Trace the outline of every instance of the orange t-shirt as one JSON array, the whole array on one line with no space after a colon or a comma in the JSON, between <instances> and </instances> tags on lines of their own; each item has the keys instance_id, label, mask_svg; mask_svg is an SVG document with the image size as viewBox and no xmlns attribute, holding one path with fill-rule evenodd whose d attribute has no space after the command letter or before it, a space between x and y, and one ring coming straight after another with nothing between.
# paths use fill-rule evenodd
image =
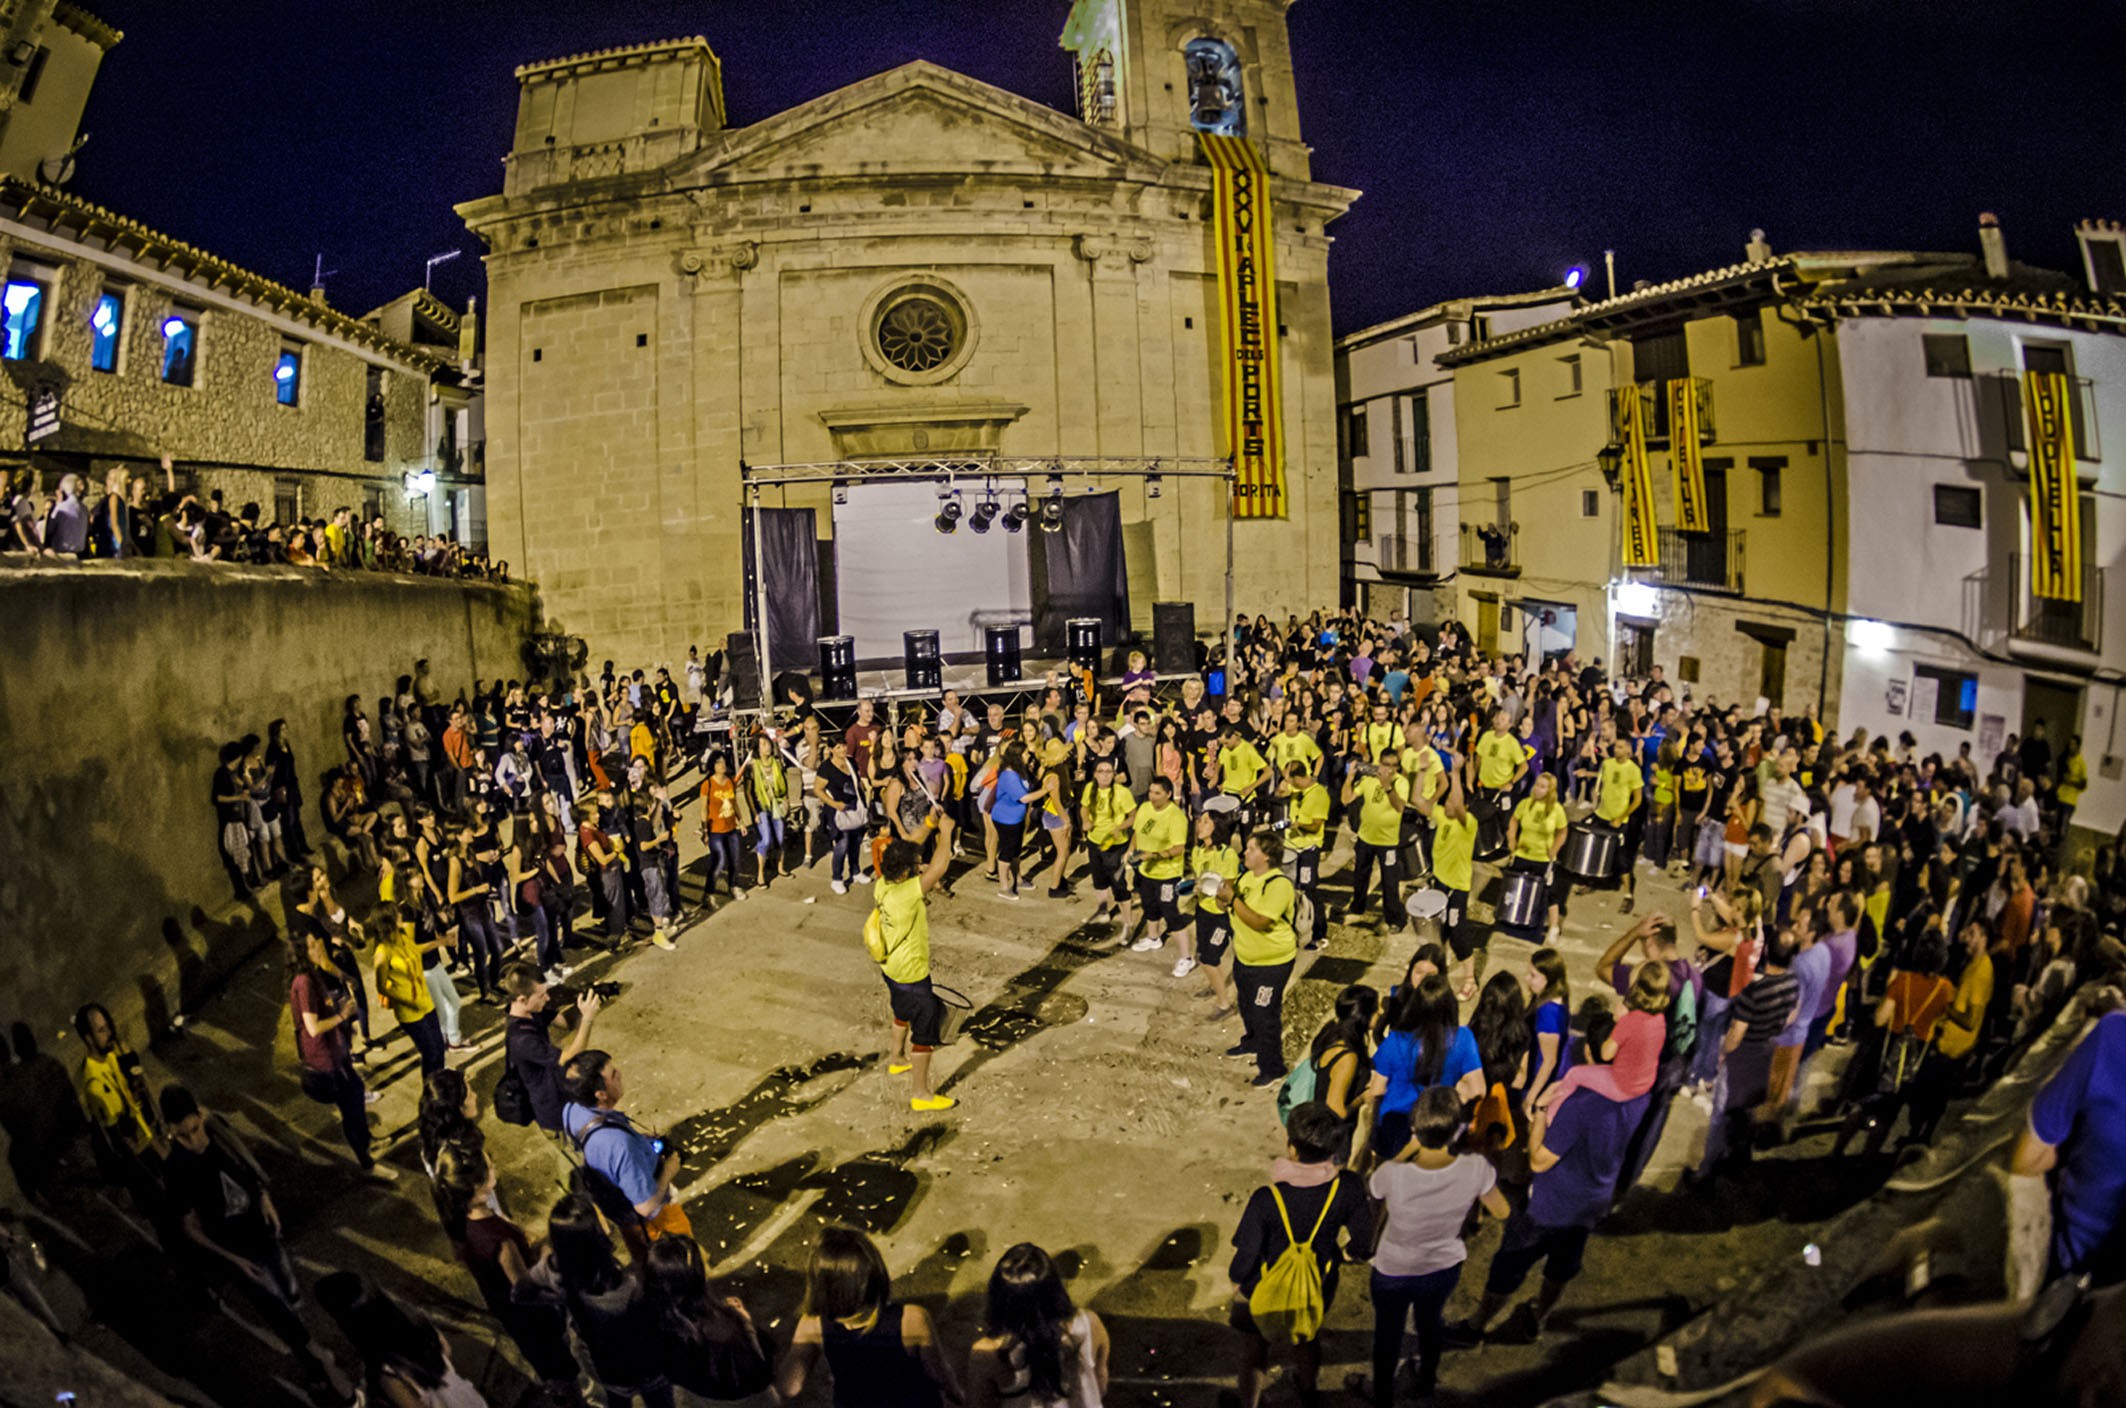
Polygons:
<instances>
[{"instance_id":1,"label":"orange t-shirt","mask_svg":"<svg viewBox=\"0 0 2126 1408\"><path fill-rule=\"evenodd\" d=\"M736 797L735 780L729 777L712 776L701 783L700 792L711 833L727 833L737 830L735 801Z\"/></svg>"}]
</instances>

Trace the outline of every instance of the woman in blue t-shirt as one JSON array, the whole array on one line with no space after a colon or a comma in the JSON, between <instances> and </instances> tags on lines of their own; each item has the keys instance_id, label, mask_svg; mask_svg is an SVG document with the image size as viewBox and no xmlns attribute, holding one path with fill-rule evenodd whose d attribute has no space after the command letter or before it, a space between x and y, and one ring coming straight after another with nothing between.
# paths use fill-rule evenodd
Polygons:
<instances>
[{"instance_id":1,"label":"woman in blue t-shirt","mask_svg":"<svg viewBox=\"0 0 2126 1408\"><path fill-rule=\"evenodd\" d=\"M1023 846L1023 828L1027 811L1025 801L1029 788L1026 780L1030 767L1024 746L1017 738L1003 746L998 773L993 787L989 815L997 833L997 873L1000 897L1016 900L1018 885L1017 869Z\"/></svg>"},{"instance_id":2,"label":"woman in blue t-shirt","mask_svg":"<svg viewBox=\"0 0 2126 1408\"><path fill-rule=\"evenodd\" d=\"M1554 949L1542 948L1531 956L1528 977L1531 1041L1527 1057L1528 1080L1523 1092L1523 1109L1535 1110L1539 1096L1570 1069L1571 1010L1569 985L1564 960Z\"/></svg>"},{"instance_id":3,"label":"woman in blue t-shirt","mask_svg":"<svg viewBox=\"0 0 2126 1408\"><path fill-rule=\"evenodd\" d=\"M1484 1093L1482 1063L1473 1033L1459 1023L1459 1008L1446 977L1435 971L1396 993L1389 1011L1386 1033L1374 1055L1374 1072L1369 1093L1379 1100L1373 1143L1381 1158L1394 1158L1410 1141L1411 1111L1424 1090L1433 1086L1453 1086L1466 1103Z\"/></svg>"}]
</instances>

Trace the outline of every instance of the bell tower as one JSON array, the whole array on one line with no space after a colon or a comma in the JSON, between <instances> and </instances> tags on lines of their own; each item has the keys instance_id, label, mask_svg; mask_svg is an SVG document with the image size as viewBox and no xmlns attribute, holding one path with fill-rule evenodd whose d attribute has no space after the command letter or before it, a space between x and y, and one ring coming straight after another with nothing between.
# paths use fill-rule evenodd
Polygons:
<instances>
[{"instance_id":1,"label":"bell tower","mask_svg":"<svg viewBox=\"0 0 2126 1408\"><path fill-rule=\"evenodd\" d=\"M1248 136L1262 153L1274 175L1301 181L1311 180L1309 154L1301 139L1286 14L1294 0L1075 0L1059 43L1076 57L1080 119L1172 162L1198 161L1197 131Z\"/></svg>"}]
</instances>

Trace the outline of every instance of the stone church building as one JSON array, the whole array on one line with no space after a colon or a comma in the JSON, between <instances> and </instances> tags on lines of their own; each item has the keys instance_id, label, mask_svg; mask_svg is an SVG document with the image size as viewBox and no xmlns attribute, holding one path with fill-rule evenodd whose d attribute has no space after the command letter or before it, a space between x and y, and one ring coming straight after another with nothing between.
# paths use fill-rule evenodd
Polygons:
<instances>
[{"instance_id":1,"label":"stone church building","mask_svg":"<svg viewBox=\"0 0 2126 1408\"><path fill-rule=\"evenodd\" d=\"M1293 611L1336 600L1339 547L1327 229L1358 193L1314 182L1300 127L1283 0L1076 0L1061 36L1077 65L1080 111L1072 116L928 63L910 63L745 127L727 126L717 57L702 38L635 45L525 66L503 193L458 207L487 248L489 550L537 581L556 623L620 661L671 661L744 625L742 467L917 456L1204 457L1225 455L1220 307L1202 130L1246 135L1268 166L1273 197L1288 514L1235 524L1236 601L1243 610ZM1155 495L1140 477L1116 479L1136 625L1148 630L1153 600L1193 600L1209 632L1225 590L1225 489L1212 480L1171 482ZM832 532L834 491L826 482L771 491L769 505L816 507L821 537Z\"/></svg>"}]
</instances>

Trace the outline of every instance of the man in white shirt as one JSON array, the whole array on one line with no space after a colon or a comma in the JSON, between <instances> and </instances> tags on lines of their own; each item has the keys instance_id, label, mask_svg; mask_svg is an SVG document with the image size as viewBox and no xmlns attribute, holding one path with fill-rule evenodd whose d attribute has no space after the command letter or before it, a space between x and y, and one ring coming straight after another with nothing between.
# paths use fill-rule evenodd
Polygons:
<instances>
[{"instance_id":1,"label":"man in white shirt","mask_svg":"<svg viewBox=\"0 0 2126 1408\"><path fill-rule=\"evenodd\" d=\"M1850 822L1849 836L1853 843L1864 845L1876 839L1880 835L1882 819L1881 808L1868 783L1863 780L1855 784L1856 800Z\"/></svg>"},{"instance_id":2,"label":"man in white shirt","mask_svg":"<svg viewBox=\"0 0 2126 1408\"><path fill-rule=\"evenodd\" d=\"M2038 805L2035 798L2033 781L2025 777L2018 782L2015 803L2001 807L1999 815L2005 827L2026 841L2037 836L2040 822Z\"/></svg>"}]
</instances>

